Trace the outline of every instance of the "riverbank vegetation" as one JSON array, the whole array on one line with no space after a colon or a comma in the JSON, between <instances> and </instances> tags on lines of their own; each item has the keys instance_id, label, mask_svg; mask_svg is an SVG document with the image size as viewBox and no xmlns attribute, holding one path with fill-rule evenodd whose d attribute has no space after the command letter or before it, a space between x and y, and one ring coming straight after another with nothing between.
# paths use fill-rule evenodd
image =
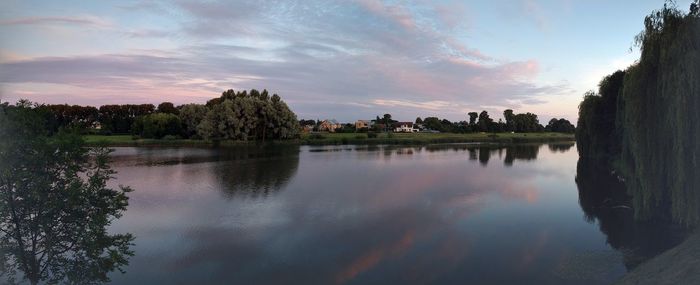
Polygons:
<instances>
[{"instance_id":1,"label":"riverbank vegetation","mask_svg":"<svg viewBox=\"0 0 700 285\"><path fill-rule=\"evenodd\" d=\"M113 221L121 216L128 206L127 194L132 188L122 186L111 188L107 184L116 174L109 166L109 150L103 147L87 148L78 133L71 129L56 129L48 123L49 113L42 107L21 102L17 106L0 105L0 193L0 280L12 284L96 284L110 281L109 273L126 267L129 257L134 254L130 249L133 239L131 234L115 234L107 229Z\"/></svg>"},{"instance_id":2,"label":"riverbank vegetation","mask_svg":"<svg viewBox=\"0 0 700 285\"><path fill-rule=\"evenodd\" d=\"M700 107L700 16L698 1L694 1L687 13L682 11L671 2L645 18L645 29L634 39L642 54L639 61L625 70L615 72L601 81L598 93L588 92L579 106L579 119L576 134L580 156L601 161L624 177L628 193L633 197L633 208L638 219L667 219L689 226L700 224L700 177L697 172L700 155L700 115L697 111Z\"/></svg>"},{"instance_id":3,"label":"riverbank vegetation","mask_svg":"<svg viewBox=\"0 0 700 285\"><path fill-rule=\"evenodd\" d=\"M375 144L414 145L449 143L475 143L479 142L490 143L564 142L571 142L575 139L573 134L541 132L543 133L469 133L463 134L445 133L321 133L301 134L298 139L279 141L270 141L273 143L310 145ZM99 135L86 135L82 136L89 145L132 146L234 146L257 143L253 141L246 142L233 140L212 141L185 139L143 139L128 135L113 135L109 136Z\"/></svg>"}]
</instances>

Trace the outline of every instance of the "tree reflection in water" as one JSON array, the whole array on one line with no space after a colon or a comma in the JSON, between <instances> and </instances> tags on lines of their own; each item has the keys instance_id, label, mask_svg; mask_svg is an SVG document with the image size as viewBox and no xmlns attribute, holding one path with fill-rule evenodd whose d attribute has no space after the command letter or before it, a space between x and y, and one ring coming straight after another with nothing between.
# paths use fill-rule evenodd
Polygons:
<instances>
[{"instance_id":1,"label":"tree reflection in water","mask_svg":"<svg viewBox=\"0 0 700 285\"><path fill-rule=\"evenodd\" d=\"M630 270L647 260L680 243L686 233L682 228L669 222L657 221L640 222L635 220L630 198L625 191L625 184L603 169L607 169L585 159L578 159L576 181L579 193L579 203L584 213L585 219L592 224L597 221L600 229L607 237L607 243L612 247L622 253L626 268Z\"/></svg>"},{"instance_id":2,"label":"tree reflection in water","mask_svg":"<svg viewBox=\"0 0 700 285\"><path fill-rule=\"evenodd\" d=\"M299 145L274 145L265 147L241 147L221 149L219 155L220 162L216 166L215 171L223 186L222 188L227 196L249 196L253 197L266 196L284 187L297 172L299 161Z\"/></svg>"},{"instance_id":3,"label":"tree reflection in water","mask_svg":"<svg viewBox=\"0 0 700 285\"><path fill-rule=\"evenodd\" d=\"M493 145L483 144L478 145L453 145L449 146L443 145L426 146L426 150L430 152L438 151L448 149L468 151L469 155L469 160L479 161L482 166L486 167L493 156L497 154L499 158L503 158L503 154L505 151L505 156L503 160L505 166L512 166L515 160L529 161L537 159L539 149L544 145L540 144L513 144L503 145L497 144Z\"/></svg>"}]
</instances>

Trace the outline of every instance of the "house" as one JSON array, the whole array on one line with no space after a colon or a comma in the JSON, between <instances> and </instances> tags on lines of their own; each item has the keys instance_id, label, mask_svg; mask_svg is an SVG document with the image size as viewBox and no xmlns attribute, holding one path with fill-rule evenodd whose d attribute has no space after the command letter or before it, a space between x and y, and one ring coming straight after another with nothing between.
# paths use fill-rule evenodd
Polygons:
<instances>
[{"instance_id":1,"label":"house","mask_svg":"<svg viewBox=\"0 0 700 285\"><path fill-rule=\"evenodd\" d=\"M365 129L369 129L375 124L370 120L357 120L355 124L355 126L356 130Z\"/></svg>"},{"instance_id":2,"label":"house","mask_svg":"<svg viewBox=\"0 0 700 285\"><path fill-rule=\"evenodd\" d=\"M314 125L309 124L301 126L303 134L304 133L308 133L313 131L314 127Z\"/></svg>"},{"instance_id":3,"label":"house","mask_svg":"<svg viewBox=\"0 0 700 285\"><path fill-rule=\"evenodd\" d=\"M319 126L319 131L335 132L335 130L342 127L342 124L341 124L334 119L330 119L332 120L324 120Z\"/></svg>"},{"instance_id":4,"label":"house","mask_svg":"<svg viewBox=\"0 0 700 285\"><path fill-rule=\"evenodd\" d=\"M398 122L394 124L394 131L397 132L416 132L419 130L415 128L414 127L414 123L412 122Z\"/></svg>"}]
</instances>

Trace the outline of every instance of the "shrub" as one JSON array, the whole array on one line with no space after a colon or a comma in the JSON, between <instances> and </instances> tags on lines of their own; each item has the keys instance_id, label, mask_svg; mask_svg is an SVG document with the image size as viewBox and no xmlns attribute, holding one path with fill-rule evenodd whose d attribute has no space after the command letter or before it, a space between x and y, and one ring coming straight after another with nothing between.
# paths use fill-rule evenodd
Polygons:
<instances>
[{"instance_id":1,"label":"shrub","mask_svg":"<svg viewBox=\"0 0 700 285\"><path fill-rule=\"evenodd\" d=\"M309 135L309 139L316 140L321 140L327 138L323 135L318 133L313 133Z\"/></svg>"},{"instance_id":2,"label":"shrub","mask_svg":"<svg viewBox=\"0 0 700 285\"><path fill-rule=\"evenodd\" d=\"M376 138L378 137L377 133L373 132L369 132L371 133L367 133L367 138Z\"/></svg>"},{"instance_id":3,"label":"shrub","mask_svg":"<svg viewBox=\"0 0 700 285\"><path fill-rule=\"evenodd\" d=\"M168 135L175 136L180 134L181 130L181 122L178 116L173 114L159 113L155 113L140 117L136 119L132 128L135 134L139 135L144 138L162 138Z\"/></svg>"}]
</instances>

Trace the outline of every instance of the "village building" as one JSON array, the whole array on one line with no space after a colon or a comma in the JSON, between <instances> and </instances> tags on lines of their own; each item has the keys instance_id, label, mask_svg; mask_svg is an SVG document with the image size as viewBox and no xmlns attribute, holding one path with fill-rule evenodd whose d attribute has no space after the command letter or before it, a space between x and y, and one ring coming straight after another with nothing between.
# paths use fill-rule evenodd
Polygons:
<instances>
[{"instance_id":1,"label":"village building","mask_svg":"<svg viewBox=\"0 0 700 285\"><path fill-rule=\"evenodd\" d=\"M375 124L370 120L357 120L355 124L356 131L357 130L365 129L369 129Z\"/></svg>"},{"instance_id":2,"label":"village building","mask_svg":"<svg viewBox=\"0 0 700 285\"><path fill-rule=\"evenodd\" d=\"M318 128L319 130L320 131L335 132L336 129L342 128L342 124L341 124L337 121L334 119L330 119L332 120L326 120L322 121Z\"/></svg>"},{"instance_id":3,"label":"village building","mask_svg":"<svg viewBox=\"0 0 700 285\"><path fill-rule=\"evenodd\" d=\"M409 133L416 132L419 130L415 128L414 127L414 123L412 122L398 122L394 124L394 132L407 132Z\"/></svg>"}]
</instances>

